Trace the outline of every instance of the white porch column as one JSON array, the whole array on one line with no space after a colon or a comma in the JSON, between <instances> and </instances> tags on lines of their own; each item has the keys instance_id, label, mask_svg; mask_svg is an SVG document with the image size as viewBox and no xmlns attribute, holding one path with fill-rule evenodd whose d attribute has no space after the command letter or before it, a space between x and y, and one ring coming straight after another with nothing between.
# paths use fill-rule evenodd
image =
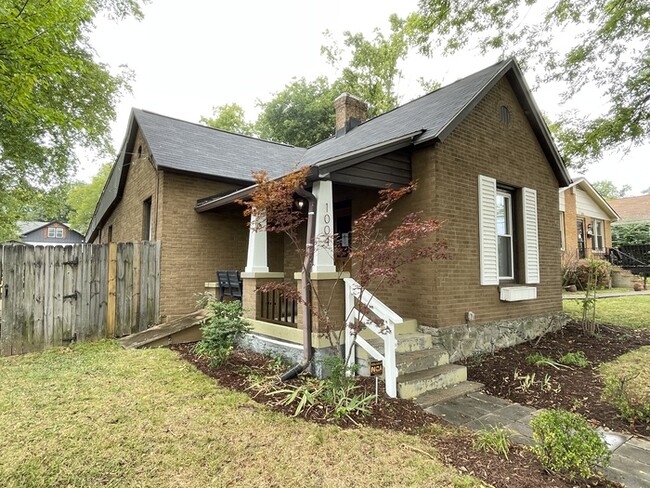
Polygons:
<instances>
[{"instance_id":1,"label":"white porch column","mask_svg":"<svg viewBox=\"0 0 650 488\"><path fill-rule=\"evenodd\" d=\"M269 272L267 261L267 234L266 230L256 230L259 226L264 224L265 213L261 212L258 214L252 212L249 232L249 236L247 262L245 269L245 273L265 273Z\"/></svg>"},{"instance_id":2,"label":"white porch column","mask_svg":"<svg viewBox=\"0 0 650 488\"><path fill-rule=\"evenodd\" d=\"M317 204L315 230L316 242L312 269L311 271L315 273L332 273L336 272L334 260L334 241L333 236L334 232L333 211L333 194L331 181L316 181L313 185L312 193L317 197Z\"/></svg>"}]
</instances>

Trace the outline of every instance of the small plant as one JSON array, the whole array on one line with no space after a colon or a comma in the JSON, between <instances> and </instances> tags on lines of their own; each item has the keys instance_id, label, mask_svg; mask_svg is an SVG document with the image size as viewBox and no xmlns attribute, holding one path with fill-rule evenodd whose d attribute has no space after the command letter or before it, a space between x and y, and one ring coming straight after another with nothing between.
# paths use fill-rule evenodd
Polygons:
<instances>
[{"instance_id":1,"label":"small plant","mask_svg":"<svg viewBox=\"0 0 650 488\"><path fill-rule=\"evenodd\" d=\"M550 366L556 369L566 368L567 367L553 360L553 359L543 355L543 354L537 352L527 356L527 362L533 365L538 366Z\"/></svg>"},{"instance_id":2,"label":"small plant","mask_svg":"<svg viewBox=\"0 0 650 488\"><path fill-rule=\"evenodd\" d=\"M483 429L478 431L473 441L473 447L487 452L491 452L496 454L501 455L507 459L511 448L510 434L508 430L502 427L493 426L489 429Z\"/></svg>"},{"instance_id":3,"label":"small plant","mask_svg":"<svg viewBox=\"0 0 650 488\"><path fill-rule=\"evenodd\" d=\"M560 357L558 361L562 364L567 366L586 367L591 364L582 351L575 352L571 352L567 353Z\"/></svg>"},{"instance_id":4,"label":"small plant","mask_svg":"<svg viewBox=\"0 0 650 488\"><path fill-rule=\"evenodd\" d=\"M513 379L515 381L519 381L519 386L516 388L525 393L529 391L533 387L535 383L535 377L536 377L535 373L524 375L520 375L517 370L515 370Z\"/></svg>"},{"instance_id":5,"label":"small plant","mask_svg":"<svg viewBox=\"0 0 650 488\"><path fill-rule=\"evenodd\" d=\"M537 445L532 449L538 456L545 468L564 475L572 479L579 478L587 479L595 475L596 466L604 467L608 465L611 454L606 445L595 430L591 428L586 420L580 415L559 409L544 410L531 421L534 439Z\"/></svg>"},{"instance_id":6,"label":"small plant","mask_svg":"<svg viewBox=\"0 0 650 488\"><path fill-rule=\"evenodd\" d=\"M212 367L219 367L226 363L230 357L238 339L247 333L250 329L249 323L242 318L242 313L241 303L237 301L221 302L211 296L203 298L199 303L203 305L208 313L201 327L202 339L195 345L195 353L208 358Z\"/></svg>"},{"instance_id":7,"label":"small plant","mask_svg":"<svg viewBox=\"0 0 650 488\"><path fill-rule=\"evenodd\" d=\"M298 402L293 416L298 416L304 411L308 411L317 405L322 406L325 418L331 417L337 419L345 417L354 422L352 415L358 414L367 415L371 413L369 406L376 399L375 395L368 395L358 392L359 387L354 378L347 375L344 361L338 357L325 359L325 364L331 375L323 380L318 380L311 378L306 379L304 384L297 386L290 385L285 388L271 392L272 395L280 395L284 397L278 402L282 405L289 405Z\"/></svg>"},{"instance_id":8,"label":"small plant","mask_svg":"<svg viewBox=\"0 0 650 488\"><path fill-rule=\"evenodd\" d=\"M627 375L617 375L607 376L605 380L605 386L603 392L603 398L608 401L616 407L622 417L633 424L639 422L650 422L650 395L645 395L639 385L635 385L635 380L639 377L639 373Z\"/></svg>"},{"instance_id":9,"label":"small plant","mask_svg":"<svg viewBox=\"0 0 650 488\"><path fill-rule=\"evenodd\" d=\"M553 387L553 385L552 380L550 375L546 374L543 379L540 383L540 387L542 391L558 393L561 391L561 385L559 384L558 383L557 387Z\"/></svg>"}]
</instances>

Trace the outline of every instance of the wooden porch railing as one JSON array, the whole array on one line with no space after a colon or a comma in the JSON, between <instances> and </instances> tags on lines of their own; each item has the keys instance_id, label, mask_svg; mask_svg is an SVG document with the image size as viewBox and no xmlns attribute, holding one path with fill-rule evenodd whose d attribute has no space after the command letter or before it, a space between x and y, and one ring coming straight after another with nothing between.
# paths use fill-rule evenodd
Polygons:
<instances>
[{"instance_id":1,"label":"wooden porch railing","mask_svg":"<svg viewBox=\"0 0 650 488\"><path fill-rule=\"evenodd\" d=\"M296 300L286 296L278 289L267 291L257 291L256 319L259 320L278 324L292 327L296 327L297 316L298 312L298 304Z\"/></svg>"},{"instance_id":2,"label":"wooden porch railing","mask_svg":"<svg viewBox=\"0 0 650 488\"><path fill-rule=\"evenodd\" d=\"M383 365L387 395L393 398L397 397L397 381L398 371L396 363L396 352L397 344L395 326L403 322L403 319L367 290L362 290L361 286L352 278L345 278L346 328L346 364L355 364L356 360L355 345L359 345L377 360L383 361ZM356 333L352 326L359 322L383 340L384 346L383 354L378 351L362 337ZM377 318L371 318L364 310L371 313Z\"/></svg>"}]
</instances>

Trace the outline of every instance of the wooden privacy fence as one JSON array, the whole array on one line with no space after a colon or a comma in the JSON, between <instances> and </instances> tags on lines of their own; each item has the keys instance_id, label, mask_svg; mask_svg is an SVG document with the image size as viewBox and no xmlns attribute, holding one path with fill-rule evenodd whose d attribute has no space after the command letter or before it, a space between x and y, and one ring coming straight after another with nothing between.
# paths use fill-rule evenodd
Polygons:
<instances>
[{"instance_id":1,"label":"wooden privacy fence","mask_svg":"<svg viewBox=\"0 0 650 488\"><path fill-rule=\"evenodd\" d=\"M73 341L90 341L106 337L118 337L141 331L159 322L160 242L82 244L67 246L43 246L9 245L0 246L0 282L2 286L0 304L0 355L19 354L67 344Z\"/></svg>"}]
</instances>

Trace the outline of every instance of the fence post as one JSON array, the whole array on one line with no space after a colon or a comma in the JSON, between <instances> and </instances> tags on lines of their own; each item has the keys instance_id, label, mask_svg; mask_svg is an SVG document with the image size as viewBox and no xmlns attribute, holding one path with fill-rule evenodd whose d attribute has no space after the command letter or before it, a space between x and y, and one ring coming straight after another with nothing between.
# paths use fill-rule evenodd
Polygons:
<instances>
[{"instance_id":1,"label":"fence post","mask_svg":"<svg viewBox=\"0 0 650 488\"><path fill-rule=\"evenodd\" d=\"M108 284L107 315L107 319L106 336L110 338L115 337L116 311L116 286L117 264L117 246L115 242L109 243Z\"/></svg>"}]
</instances>

